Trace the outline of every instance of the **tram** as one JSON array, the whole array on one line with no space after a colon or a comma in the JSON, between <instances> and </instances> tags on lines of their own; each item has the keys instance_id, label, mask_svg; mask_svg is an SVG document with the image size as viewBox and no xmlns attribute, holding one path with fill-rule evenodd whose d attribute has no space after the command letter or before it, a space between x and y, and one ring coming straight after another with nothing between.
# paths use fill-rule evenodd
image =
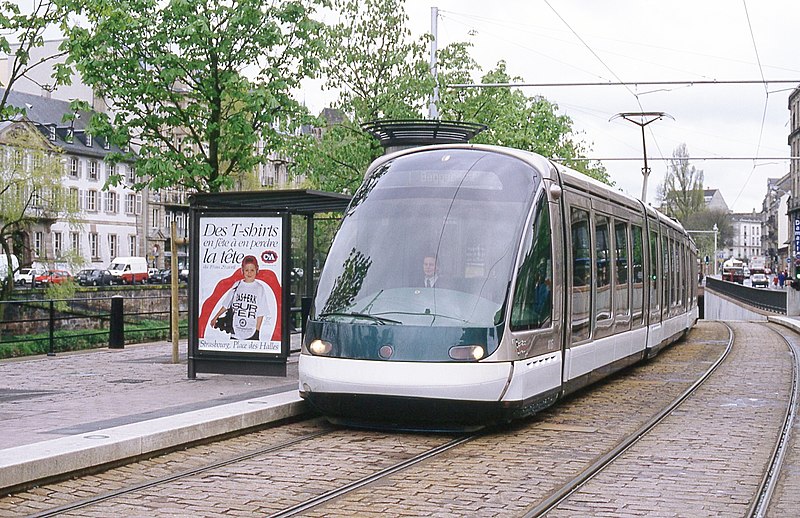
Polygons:
<instances>
[{"instance_id":1,"label":"tram","mask_svg":"<svg viewBox=\"0 0 800 518\"><path fill-rule=\"evenodd\" d=\"M604 376L653 355L688 332L697 320L697 248L681 225L638 200L533 153L493 146L462 144L413 148L379 158L371 165L344 216L321 274L299 360L299 394L332 422L357 426L447 430L474 428L528 416Z\"/></svg>"}]
</instances>

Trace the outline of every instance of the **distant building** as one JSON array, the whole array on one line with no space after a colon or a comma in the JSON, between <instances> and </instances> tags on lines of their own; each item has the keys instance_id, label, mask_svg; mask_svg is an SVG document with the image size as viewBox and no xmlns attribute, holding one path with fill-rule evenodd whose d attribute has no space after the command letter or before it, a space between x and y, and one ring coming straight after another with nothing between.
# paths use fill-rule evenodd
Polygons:
<instances>
[{"instance_id":1,"label":"distant building","mask_svg":"<svg viewBox=\"0 0 800 518\"><path fill-rule=\"evenodd\" d=\"M730 210L720 191L716 189L704 189L704 203L706 208L713 211L715 210L729 212Z\"/></svg>"},{"instance_id":2,"label":"distant building","mask_svg":"<svg viewBox=\"0 0 800 518\"><path fill-rule=\"evenodd\" d=\"M789 255L790 235L790 229L788 215L788 204L791 194L791 178L788 173L780 178L768 178L767 183L767 190L762 205L763 222L762 227L762 247L767 266L774 270L786 269Z\"/></svg>"},{"instance_id":3,"label":"distant building","mask_svg":"<svg viewBox=\"0 0 800 518\"><path fill-rule=\"evenodd\" d=\"M763 214L754 212L750 213L732 213L731 217L733 230L732 245L729 249L729 256L747 262L751 257L760 256L763 254L761 241L762 237L762 228Z\"/></svg>"}]
</instances>

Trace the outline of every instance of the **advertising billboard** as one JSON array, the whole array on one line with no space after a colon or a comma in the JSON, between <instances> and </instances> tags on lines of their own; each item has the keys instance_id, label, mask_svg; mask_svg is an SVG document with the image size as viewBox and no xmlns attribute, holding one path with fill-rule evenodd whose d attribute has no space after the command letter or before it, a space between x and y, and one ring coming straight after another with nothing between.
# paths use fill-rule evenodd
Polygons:
<instances>
[{"instance_id":1,"label":"advertising billboard","mask_svg":"<svg viewBox=\"0 0 800 518\"><path fill-rule=\"evenodd\" d=\"M189 372L191 379L198 372L245 374L285 375L290 346L289 309L290 218L288 214L262 211L200 210L192 213L190 268L190 295Z\"/></svg>"}]
</instances>

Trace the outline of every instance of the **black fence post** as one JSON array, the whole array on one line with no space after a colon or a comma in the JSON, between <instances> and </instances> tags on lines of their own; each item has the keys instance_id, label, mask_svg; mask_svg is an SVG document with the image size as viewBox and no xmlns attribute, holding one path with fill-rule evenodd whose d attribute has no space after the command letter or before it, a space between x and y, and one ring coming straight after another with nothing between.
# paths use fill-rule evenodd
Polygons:
<instances>
[{"instance_id":1,"label":"black fence post","mask_svg":"<svg viewBox=\"0 0 800 518\"><path fill-rule=\"evenodd\" d=\"M50 356L55 356L54 343L55 312L54 300L50 300L49 303L49 349L47 355Z\"/></svg>"},{"instance_id":2,"label":"black fence post","mask_svg":"<svg viewBox=\"0 0 800 518\"><path fill-rule=\"evenodd\" d=\"M111 296L111 307L109 331L109 349L124 349L124 325L123 302L123 297L120 295Z\"/></svg>"}]
</instances>

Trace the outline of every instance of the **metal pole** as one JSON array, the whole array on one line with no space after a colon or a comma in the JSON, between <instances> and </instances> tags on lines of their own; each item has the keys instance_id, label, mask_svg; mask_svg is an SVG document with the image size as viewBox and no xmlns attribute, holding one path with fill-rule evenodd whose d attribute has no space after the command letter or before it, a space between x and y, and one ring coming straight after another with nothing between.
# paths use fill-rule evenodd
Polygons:
<instances>
[{"instance_id":1,"label":"metal pole","mask_svg":"<svg viewBox=\"0 0 800 518\"><path fill-rule=\"evenodd\" d=\"M172 356L172 363L176 365L179 361L179 320L178 283L177 246L177 230L176 223L173 218L171 225L171 320Z\"/></svg>"},{"instance_id":2,"label":"metal pole","mask_svg":"<svg viewBox=\"0 0 800 518\"><path fill-rule=\"evenodd\" d=\"M438 7L431 7L431 30L432 36L430 62L430 68L434 81L434 86L430 104L429 107L429 119L438 119L439 115L437 105L439 98L438 75L437 48L438 18Z\"/></svg>"},{"instance_id":3,"label":"metal pole","mask_svg":"<svg viewBox=\"0 0 800 518\"><path fill-rule=\"evenodd\" d=\"M650 171L647 165L647 161L646 144L644 127L651 123L666 117L673 118L672 116L663 112L628 112L624 113L619 113L613 116L610 120L617 118L622 118L641 127L644 159L644 166L642 170L643 176L643 184L641 201L646 204L647 186L648 178Z\"/></svg>"},{"instance_id":4,"label":"metal pole","mask_svg":"<svg viewBox=\"0 0 800 518\"><path fill-rule=\"evenodd\" d=\"M647 156L646 147L645 130L644 125L641 125L642 139L643 150L644 160L644 166L642 170L643 178L643 183L641 199L643 203L646 203L648 179L650 170L647 164Z\"/></svg>"},{"instance_id":5,"label":"metal pole","mask_svg":"<svg viewBox=\"0 0 800 518\"><path fill-rule=\"evenodd\" d=\"M50 299L49 304L49 350L47 354L49 356L55 356L54 345L54 318L55 320L54 311L54 301Z\"/></svg>"}]
</instances>

